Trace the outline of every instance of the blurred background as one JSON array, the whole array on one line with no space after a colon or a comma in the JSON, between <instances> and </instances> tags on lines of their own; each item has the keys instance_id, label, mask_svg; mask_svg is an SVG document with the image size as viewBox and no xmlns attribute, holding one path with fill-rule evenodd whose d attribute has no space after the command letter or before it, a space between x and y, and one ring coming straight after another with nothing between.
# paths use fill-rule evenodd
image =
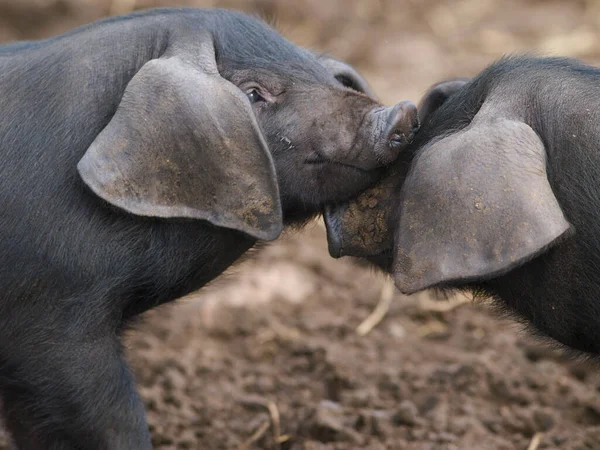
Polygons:
<instances>
[{"instance_id":1,"label":"blurred background","mask_svg":"<svg viewBox=\"0 0 600 450\"><path fill-rule=\"evenodd\" d=\"M600 450L600 373L589 364L567 360L561 352L525 334L517 323L497 317L486 304L475 305L463 296L436 303L428 293L407 297L394 291L384 277L352 260L332 260L327 254L323 223L317 220L300 233L289 234L231 270L207 289L153 312L128 339L129 352L146 406L156 449L267 449L344 450L348 449L521 450L551 449ZM157 6L226 7L261 15L295 43L332 54L357 66L387 105L406 100L417 101L430 84L448 77L473 75L502 54L525 51L580 57L591 64L600 61L600 1L486 0L183 0L0 0L0 42L48 37L102 17ZM0 428L0 449L9 448ZM384 312L371 322L373 311Z\"/></svg>"}]
</instances>

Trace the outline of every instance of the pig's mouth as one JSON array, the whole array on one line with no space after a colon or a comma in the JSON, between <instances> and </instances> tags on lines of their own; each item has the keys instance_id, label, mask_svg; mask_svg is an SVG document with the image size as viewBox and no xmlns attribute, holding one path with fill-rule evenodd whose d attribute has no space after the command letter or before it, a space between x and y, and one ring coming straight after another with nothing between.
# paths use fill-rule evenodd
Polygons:
<instances>
[{"instance_id":1,"label":"pig's mouth","mask_svg":"<svg viewBox=\"0 0 600 450\"><path fill-rule=\"evenodd\" d=\"M333 258L340 258L344 256L355 257L359 257L369 262L379 268L387 272L391 271L393 264L393 256L394 254L392 246L388 247L381 251L371 254L359 252L355 249L349 252L345 251L347 246L343 241L343 224L339 208L340 206L327 205L323 210L323 218L326 228L328 247L328 251ZM345 209L343 205L341 208Z\"/></svg>"},{"instance_id":2,"label":"pig's mouth","mask_svg":"<svg viewBox=\"0 0 600 450\"><path fill-rule=\"evenodd\" d=\"M353 169L360 172L367 172L367 170L362 169L359 167L352 165L333 160L326 157L317 152L316 152L311 156L309 157L303 162L307 165L320 166L331 165L343 167Z\"/></svg>"}]
</instances>

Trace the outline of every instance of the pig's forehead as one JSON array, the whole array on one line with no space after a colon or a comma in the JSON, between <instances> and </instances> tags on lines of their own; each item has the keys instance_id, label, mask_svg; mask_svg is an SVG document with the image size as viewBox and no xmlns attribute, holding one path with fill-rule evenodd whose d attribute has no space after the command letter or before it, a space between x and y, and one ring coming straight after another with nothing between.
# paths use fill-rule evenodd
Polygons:
<instances>
[{"instance_id":1,"label":"pig's forehead","mask_svg":"<svg viewBox=\"0 0 600 450\"><path fill-rule=\"evenodd\" d=\"M291 42L274 29L260 21L247 16L223 16L224 21L235 21L235 24L225 24L217 25L214 31L217 62L223 70L239 71L244 70L254 70L269 73L274 76L288 79L293 77L299 80L325 82L330 79L330 74L323 65L319 62L318 55Z\"/></svg>"},{"instance_id":2,"label":"pig's forehead","mask_svg":"<svg viewBox=\"0 0 600 450\"><path fill-rule=\"evenodd\" d=\"M283 55L265 54L257 54L251 59L245 59L239 55L224 55L218 62L220 69L225 71L236 72L253 73L283 80L302 82L321 83L327 83L331 82L331 75L315 56L298 52L294 54Z\"/></svg>"},{"instance_id":3,"label":"pig's forehead","mask_svg":"<svg viewBox=\"0 0 600 450\"><path fill-rule=\"evenodd\" d=\"M221 17L221 21L216 23L213 30L214 42L218 59L225 59L235 62L251 63L264 65L270 62L287 61L316 61L315 55L305 49L298 46L286 38L276 30L263 22L250 17L235 15L226 15Z\"/></svg>"}]
</instances>

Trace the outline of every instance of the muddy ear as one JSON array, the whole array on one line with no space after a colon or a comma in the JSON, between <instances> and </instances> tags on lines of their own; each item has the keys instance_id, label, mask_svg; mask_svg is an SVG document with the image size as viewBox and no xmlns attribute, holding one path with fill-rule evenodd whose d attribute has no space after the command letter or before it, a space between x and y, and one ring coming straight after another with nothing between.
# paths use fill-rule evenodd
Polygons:
<instances>
[{"instance_id":1,"label":"muddy ear","mask_svg":"<svg viewBox=\"0 0 600 450\"><path fill-rule=\"evenodd\" d=\"M509 271L541 253L570 229L548 181L546 173L546 154L542 141L528 125L518 121L489 119L485 121L473 121L469 127L442 139L425 148L415 159L402 190L400 219L395 238L394 275L397 287L403 292L408 294L431 287L488 279Z\"/></svg>"},{"instance_id":2,"label":"muddy ear","mask_svg":"<svg viewBox=\"0 0 600 450\"><path fill-rule=\"evenodd\" d=\"M456 78L440 82L430 87L421 100L418 106L419 118L422 125L426 123L434 112L452 95L466 84L469 80L469 78Z\"/></svg>"},{"instance_id":3,"label":"muddy ear","mask_svg":"<svg viewBox=\"0 0 600 450\"><path fill-rule=\"evenodd\" d=\"M85 183L102 199L132 214L152 217L201 219L218 226L241 231L257 239L274 240L282 230L282 212L273 161L247 98L238 88L219 75L212 44L201 46L201 53L193 58L194 62L176 55L151 61L145 64L129 83L116 112L108 124L93 142L78 164L78 170Z\"/></svg>"},{"instance_id":4,"label":"muddy ear","mask_svg":"<svg viewBox=\"0 0 600 450\"><path fill-rule=\"evenodd\" d=\"M342 84L345 86L367 95L374 99L377 98L375 93L364 78L360 75L358 71L348 64L328 56L321 56L319 60L324 67Z\"/></svg>"}]
</instances>

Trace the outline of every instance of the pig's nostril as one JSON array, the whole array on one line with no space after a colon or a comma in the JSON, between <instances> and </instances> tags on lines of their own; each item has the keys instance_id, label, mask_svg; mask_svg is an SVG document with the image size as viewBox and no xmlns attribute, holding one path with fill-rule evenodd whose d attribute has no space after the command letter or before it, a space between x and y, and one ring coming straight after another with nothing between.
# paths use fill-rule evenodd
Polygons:
<instances>
[{"instance_id":1,"label":"pig's nostril","mask_svg":"<svg viewBox=\"0 0 600 450\"><path fill-rule=\"evenodd\" d=\"M399 150L410 143L419 127L418 115L416 106L411 102L401 102L390 110L387 120L388 126L387 139L388 147L395 151Z\"/></svg>"},{"instance_id":2,"label":"pig's nostril","mask_svg":"<svg viewBox=\"0 0 600 450\"><path fill-rule=\"evenodd\" d=\"M394 130L389 136L388 142L390 147L394 149L402 147L410 143L413 139L415 134L419 127L413 127L408 133L402 130Z\"/></svg>"},{"instance_id":3,"label":"pig's nostril","mask_svg":"<svg viewBox=\"0 0 600 450\"><path fill-rule=\"evenodd\" d=\"M416 133L420 128L420 122L418 118L416 118L412 125L411 133Z\"/></svg>"},{"instance_id":4,"label":"pig's nostril","mask_svg":"<svg viewBox=\"0 0 600 450\"><path fill-rule=\"evenodd\" d=\"M402 146L407 142L407 138L402 134L398 132L395 132L390 135L389 139L389 143L390 147L394 148Z\"/></svg>"},{"instance_id":5,"label":"pig's nostril","mask_svg":"<svg viewBox=\"0 0 600 450\"><path fill-rule=\"evenodd\" d=\"M417 108L412 102L403 102L384 110L384 115L378 117L378 129L382 131L374 150L378 163L384 165L389 165L399 156L400 152L410 144L413 140L419 127Z\"/></svg>"}]
</instances>

